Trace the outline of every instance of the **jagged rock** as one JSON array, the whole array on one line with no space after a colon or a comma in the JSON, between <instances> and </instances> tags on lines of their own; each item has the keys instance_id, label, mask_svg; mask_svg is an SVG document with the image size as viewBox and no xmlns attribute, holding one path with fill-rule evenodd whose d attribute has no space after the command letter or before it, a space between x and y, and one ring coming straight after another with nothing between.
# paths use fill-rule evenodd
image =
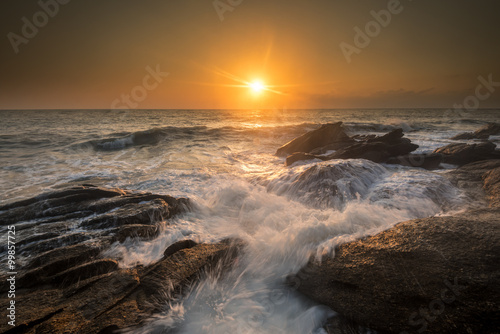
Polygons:
<instances>
[{"instance_id":1,"label":"jagged rock","mask_svg":"<svg viewBox=\"0 0 500 334\"><path fill-rule=\"evenodd\" d=\"M461 166L472 162L491 159L500 159L500 151L495 149L496 145L490 142L484 142L486 143L470 144L462 143L450 144L437 149L432 153L438 153L443 155L443 162Z\"/></svg>"},{"instance_id":2,"label":"jagged rock","mask_svg":"<svg viewBox=\"0 0 500 334\"><path fill-rule=\"evenodd\" d=\"M500 307L498 303L500 297L500 209L482 209L452 217L434 217L401 223L390 229L375 236L340 246L334 258L325 258L320 263L312 261L298 273L294 281L299 291L318 302L329 306L338 313L354 322L384 333L494 333L500 327Z\"/></svg>"},{"instance_id":3,"label":"jagged rock","mask_svg":"<svg viewBox=\"0 0 500 334\"><path fill-rule=\"evenodd\" d=\"M319 148L336 143L340 143L344 145L354 142L344 131L342 127L342 121L337 123L324 124L319 128L294 139L281 147L277 150L276 155L283 156L297 152L309 153L313 150Z\"/></svg>"},{"instance_id":4,"label":"jagged rock","mask_svg":"<svg viewBox=\"0 0 500 334\"><path fill-rule=\"evenodd\" d=\"M387 161L391 157L405 155L417 149L418 145L410 143L404 142L392 145L387 144L383 142L371 142L367 143L358 143L347 147L332 154L327 156L330 159L365 159L379 163Z\"/></svg>"},{"instance_id":5,"label":"jagged rock","mask_svg":"<svg viewBox=\"0 0 500 334\"><path fill-rule=\"evenodd\" d=\"M15 294L20 316L15 328L8 327L5 322L0 325L0 331L13 330L17 333L73 333L90 334L112 329L117 330L140 325L154 314L163 310L170 299L182 294L184 288L195 282L205 272L230 266L238 251L238 244L223 242L216 244L200 244L188 249L181 249L173 255L147 267L138 267L131 269L117 269L101 275L67 285L46 285L33 288L24 288ZM7 307L8 300L2 296L0 307ZM219 263L225 264L219 267Z\"/></svg>"},{"instance_id":6,"label":"jagged rock","mask_svg":"<svg viewBox=\"0 0 500 334\"><path fill-rule=\"evenodd\" d=\"M115 241L121 242L130 237L152 238L157 234L159 224L185 209L189 201L168 196L138 193L116 189L108 189L91 186L82 186L37 196L31 199L5 205L1 209L0 218L16 226L16 239L20 241L16 250L20 260L16 277L16 327L9 326L6 322L0 323L0 332L25 333L112 333L122 329L139 325L156 313L162 311L171 299L182 293L184 288L194 283L202 275L212 270L221 271L228 268L242 246L240 241L225 240L216 244L198 244L189 240L179 242L164 250L167 256L152 265L126 269L120 268L116 260L105 256L103 252ZM3 273L0 277L0 307L7 308L10 302L6 293L10 287ZM45 212L36 212L43 208Z\"/></svg>"},{"instance_id":7,"label":"jagged rock","mask_svg":"<svg viewBox=\"0 0 500 334\"><path fill-rule=\"evenodd\" d=\"M396 164L411 167L418 167L430 170L438 169L440 164L443 160L443 156L440 154L435 153L431 154L411 154L389 158L386 162L388 164Z\"/></svg>"},{"instance_id":8,"label":"jagged rock","mask_svg":"<svg viewBox=\"0 0 500 334\"><path fill-rule=\"evenodd\" d=\"M33 198L5 205L0 208L0 220L3 224L16 225L16 242L18 246L18 254L28 254L33 258L47 251L98 240L102 248L115 241L123 242L126 238L141 238L146 239L155 237L159 230L159 226L176 214L187 208L189 204L187 199L176 199L169 196L144 193L135 193L118 189L108 189L87 185L47 193Z\"/></svg>"},{"instance_id":9,"label":"jagged rock","mask_svg":"<svg viewBox=\"0 0 500 334\"><path fill-rule=\"evenodd\" d=\"M472 133L470 132L460 134L455 136L450 139L454 140L458 140L481 139L486 139L486 140L492 135L500 135L500 123L490 123Z\"/></svg>"},{"instance_id":10,"label":"jagged rock","mask_svg":"<svg viewBox=\"0 0 500 334\"><path fill-rule=\"evenodd\" d=\"M320 128L295 139L278 150L277 154L293 153L287 157L285 165L288 166L298 161L317 159L325 161L335 159L366 159L375 162L386 162L390 157L404 156L417 149L418 145L412 144L410 140L406 138L401 138L404 136L402 129L396 129L382 136L354 136L350 138L342 132L346 136L341 136L341 140L337 140L330 143L322 142L322 146L316 146L321 144L321 133L326 132L327 126L333 126L332 124L328 124ZM327 155L317 155L326 153L331 150L336 150L332 153ZM339 129L341 123L334 123L335 127Z\"/></svg>"}]
</instances>

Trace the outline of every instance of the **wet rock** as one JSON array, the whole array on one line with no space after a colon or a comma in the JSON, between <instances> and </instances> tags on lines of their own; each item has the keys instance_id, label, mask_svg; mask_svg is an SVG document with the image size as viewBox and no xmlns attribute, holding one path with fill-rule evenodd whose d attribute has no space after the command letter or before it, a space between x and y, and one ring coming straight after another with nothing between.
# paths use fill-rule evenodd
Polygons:
<instances>
[{"instance_id":1,"label":"wet rock","mask_svg":"<svg viewBox=\"0 0 500 334\"><path fill-rule=\"evenodd\" d=\"M461 166L472 162L491 159L500 159L500 151L495 149L496 145L490 142L484 142L486 143L471 144L459 143L446 145L446 146L436 149L433 153L443 154L443 162Z\"/></svg>"},{"instance_id":2,"label":"wet rock","mask_svg":"<svg viewBox=\"0 0 500 334\"><path fill-rule=\"evenodd\" d=\"M320 263L312 261L297 274L298 290L318 302L329 306L344 317L364 326L385 333L421 332L430 333L493 333L500 327L500 307L498 303L500 298L500 212L497 208L478 210L452 217L434 217L401 223L390 229L375 236L340 246L336 251L335 257L324 258Z\"/></svg>"},{"instance_id":3,"label":"wet rock","mask_svg":"<svg viewBox=\"0 0 500 334\"><path fill-rule=\"evenodd\" d=\"M326 157L317 155L310 154L308 153L298 152L290 155L286 158L285 165L289 166L296 162L301 161L305 161L317 159L322 160L329 160Z\"/></svg>"},{"instance_id":4,"label":"wet rock","mask_svg":"<svg viewBox=\"0 0 500 334\"><path fill-rule=\"evenodd\" d=\"M332 154L327 156L330 159L364 159L379 163L387 161L391 157L405 155L417 149L419 145L403 142L391 145L381 142L370 142L368 143L358 143L347 147Z\"/></svg>"},{"instance_id":5,"label":"wet rock","mask_svg":"<svg viewBox=\"0 0 500 334\"><path fill-rule=\"evenodd\" d=\"M309 153L315 149L334 144L339 144L341 147L353 142L353 141L344 131L342 127L342 121L337 123L324 124L319 128L294 139L281 147L277 150L276 155L281 156L285 156L297 152Z\"/></svg>"},{"instance_id":6,"label":"wet rock","mask_svg":"<svg viewBox=\"0 0 500 334\"><path fill-rule=\"evenodd\" d=\"M333 163L329 162L324 162L305 167L299 174L295 174L291 179L289 176L272 180L267 186L268 191L273 192L281 196L287 196L299 201L318 208L334 207L340 210L343 208L347 201L357 198L361 198L368 193L368 189L386 173L386 169L382 166L371 161L357 160L351 160L349 161L341 161Z\"/></svg>"},{"instance_id":7,"label":"wet rock","mask_svg":"<svg viewBox=\"0 0 500 334\"><path fill-rule=\"evenodd\" d=\"M499 166L483 175L484 183L484 188L489 196L490 204L491 207L500 207L500 167ZM500 161L496 161L500 164Z\"/></svg>"},{"instance_id":8,"label":"wet rock","mask_svg":"<svg viewBox=\"0 0 500 334\"><path fill-rule=\"evenodd\" d=\"M500 207L500 160L486 160L468 164L454 170L449 173L452 178L452 180L456 185L469 193L469 197L476 200L485 197L485 200L490 207Z\"/></svg>"},{"instance_id":9,"label":"wet rock","mask_svg":"<svg viewBox=\"0 0 500 334\"><path fill-rule=\"evenodd\" d=\"M443 160L443 156L440 154L435 153L431 154L412 154L404 155L390 158L385 162L388 164L396 164L404 166L413 167L418 167L430 170L438 169L440 164Z\"/></svg>"},{"instance_id":10,"label":"wet rock","mask_svg":"<svg viewBox=\"0 0 500 334\"><path fill-rule=\"evenodd\" d=\"M17 333L110 333L121 329L138 326L156 313L164 310L170 301L203 275L212 273L218 275L231 266L241 247L241 243L225 241L215 244L200 244L187 240L172 245L165 252L168 256L149 266L137 266L133 268L120 268L117 261L104 255L112 242L121 242L130 237L151 238L157 235L160 224L186 208L187 200L161 195L148 194L89 186L83 186L45 194L23 201L2 206L0 216L16 226L16 238L20 239L16 286L16 310L20 316L16 320L16 327L9 326L6 322L0 323L0 332L11 331ZM0 278L0 307L8 307L7 293L9 286L4 273ZM43 207L44 213L35 212Z\"/></svg>"},{"instance_id":11,"label":"wet rock","mask_svg":"<svg viewBox=\"0 0 500 334\"><path fill-rule=\"evenodd\" d=\"M172 255L180 250L195 247L198 243L192 240L181 240L168 247L164 252L164 257L168 257Z\"/></svg>"},{"instance_id":12,"label":"wet rock","mask_svg":"<svg viewBox=\"0 0 500 334\"><path fill-rule=\"evenodd\" d=\"M487 140L490 136L495 135L500 135L500 123L490 123L472 133L469 132L460 134L455 136L450 139L455 140L462 140L479 139L483 139Z\"/></svg>"},{"instance_id":13,"label":"wet rock","mask_svg":"<svg viewBox=\"0 0 500 334\"><path fill-rule=\"evenodd\" d=\"M382 136L357 136L349 137L344 133L340 140L329 143L323 142L321 146L315 146L320 144L320 132L315 133L313 131L295 139L278 150L277 154L293 153L286 158L285 165L289 166L295 162L307 160L318 159L325 161L335 159L366 159L377 163L386 162L389 158L407 155L417 149L418 145L413 144L409 139L403 137L403 133L402 129L396 129ZM336 151L327 155L317 155L322 154L332 150ZM306 145L310 140L315 145ZM314 131L321 130L322 128Z\"/></svg>"}]
</instances>

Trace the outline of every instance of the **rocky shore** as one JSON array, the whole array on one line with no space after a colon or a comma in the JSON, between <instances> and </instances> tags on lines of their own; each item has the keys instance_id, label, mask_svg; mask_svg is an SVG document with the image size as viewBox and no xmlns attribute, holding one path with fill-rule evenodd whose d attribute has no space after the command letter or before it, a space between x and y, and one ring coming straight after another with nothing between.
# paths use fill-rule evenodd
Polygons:
<instances>
[{"instance_id":1,"label":"rocky shore","mask_svg":"<svg viewBox=\"0 0 500 334\"><path fill-rule=\"evenodd\" d=\"M488 138L498 133L498 125L490 125L473 133L455 136L456 140L480 140L476 142L459 142L440 148L429 154L413 154L418 146L405 137L400 128L383 135L348 136L341 122L324 125L293 140L279 148L276 154L285 158L287 167L305 160L364 159L377 163L394 164L431 170L442 168L442 162L460 166L445 173L446 177L476 203L469 211L449 216L439 216L403 222L379 234L338 246L333 256L312 260L294 276L295 286L301 294L316 302L329 306L339 314L324 327L328 333L360 333L369 328L381 333L498 333L500 321L500 152ZM106 250L129 239L150 240L158 236L164 226L191 207L189 199L94 186L88 184L49 192L32 198L0 207L0 225L15 225L18 265L15 285L18 314L15 327L0 322L0 333L56 333L115 333L140 326L154 315L165 311L164 306L181 295L205 275L221 275L235 262L243 246L240 240L225 240L211 244L199 244L192 240L181 240L165 249L162 259L150 265L121 268L117 260L107 255ZM6 294L11 287L7 274L0 277L0 307L7 309L10 302ZM292 185L299 191L304 188L300 180ZM319 174L322 178L335 174Z\"/></svg>"},{"instance_id":2,"label":"rocky shore","mask_svg":"<svg viewBox=\"0 0 500 334\"><path fill-rule=\"evenodd\" d=\"M449 145L433 152L442 156L442 161L463 166L446 173L451 181L460 188L464 189L467 196L478 203L474 209L451 216L433 217L403 222L380 234L337 247L334 257L327 257L320 260L313 259L296 276L293 280L301 293L322 304L329 306L341 315L330 320L325 329L330 333L349 333L364 332L363 328L369 328L381 333L497 333L500 325L500 160L490 160L498 157L499 152L484 134L489 129L497 129L496 125L489 125L483 130L478 130L473 137L487 141L474 144L460 143ZM335 153L320 160L325 160L339 155ZM372 139L380 143L382 137ZM465 135L454 138L470 138Z\"/></svg>"},{"instance_id":3,"label":"rocky shore","mask_svg":"<svg viewBox=\"0 0 500 334\"><path fill-rule=\"evenodd\" d=\"M111 333L124 328L133 328L160 311L168 301L178 296L201 276L206 275L216 268L219 275L236 258L240 244L236 241L227 240L214 244L198 244L190 240L179 241L166 249L163 259L149 266L138 266L128 269L120 268L117 261L106 257L103 252L114 242L122 242L129 237L147 240L153 238L158 234L161 224L188 208L190 201L172 197L85 185L48 193L30 199L0 207L0 219L2 225L16 225L16 244L19 258L25 256L24 263L18 270L15 283L16 304L18 313L15 328L3 321L0 325L0 333ZM1 278L0 290L1 294L0 307L5 310L10 305L6 295L11 285L4 274ZM75 223L80 227L74 233Z\"/></svg>"}]
</instances>

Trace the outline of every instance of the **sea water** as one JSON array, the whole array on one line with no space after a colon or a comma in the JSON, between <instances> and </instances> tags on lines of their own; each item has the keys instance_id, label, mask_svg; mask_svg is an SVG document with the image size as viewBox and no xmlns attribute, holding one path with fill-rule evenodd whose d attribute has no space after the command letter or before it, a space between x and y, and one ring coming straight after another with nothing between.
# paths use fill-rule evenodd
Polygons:
<instances>
[{"instance_id":1,"label":"sea water","mask_svg":"<svg viewBox=\"0 0 500 334\"><path fill-rule=\"evenodd\" d=\"M381 134L400 127L408 138L420 146L416 153L426 153L453 142L449 138L461 132L473 131L487 123L500 120L499 110L481 110L465 115L451 115L444 110L413 109L341 110L274 110L58 110L0 111L0 197L3 204L30 197L46 191L84 183L191 198L193 209L165 223L159 236L150 242L129 239L106 250L106 255L117 259L122 267L151 264L161 259L164 249L176 241L188 238L200 242L216 242L225 238L241 238L246 244L236 264L223 276L206 275L183 296L160 305L164 311L148 321L143 327L131 330L137 333L160 333L171 331L178 333L321 333L324 322L335 311L306 299L295 291L301 280L291 283L287 280L313 256L320 260L325 255L333 255L336 245L377 233L409 219L448 214L466 209L470 202L443 174L447 170L429 171L417 168L378 164L363 159L300 162L285 168L284 159L274 156L277 148L292 139L325 123L343 121L348 134ZM500 138L491 137L497 145Z\"/></svg>"}]
</instances>

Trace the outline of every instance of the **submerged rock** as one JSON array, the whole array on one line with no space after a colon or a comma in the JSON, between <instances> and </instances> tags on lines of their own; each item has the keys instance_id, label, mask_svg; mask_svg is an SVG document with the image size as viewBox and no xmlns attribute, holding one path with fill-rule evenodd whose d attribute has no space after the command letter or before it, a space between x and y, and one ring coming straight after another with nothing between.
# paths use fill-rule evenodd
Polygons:
<instances>
[{"instance_id":1,"label":"submerged rock","mask_svg":"<svg viewBox=\"0 0 500 334\"><path fill-rule=\"evenodd\" d=\"M413 154L403 155L396 157L389 158L386 162L388 164L396 164L404 166L413 167L418 167L430 170L438 169L440 165L443 160L443 155L436 153L431 154Z\"/></svg>"},{"instance_id":2,"label":"submerged rock","mask_svg":"<svg viewBox=\"0 0 500 334\"><path fill-rule=\"evenodd\" d=\"M500 211L496 209L484 209L452 217L435 217L405 222L375 236L340 246L334 258L325 258L320 262L311 262L297 274L299 291L318 302L329 306L338 313L354 322L384 333L410 333L414 332L437 333L493 333L500 327L500 266Z\"/></svg>"},{"instance_id":3,"label":"submerged rock","mask_svg":"<svg viewBox=\"0 0 500 334\"><path fill-rule=\"evenodd\" d=\"M359 160L352 160L350 161L326 162L318 163L313 165L301 167L300 172L296 173L292 171L274 179L268 183L267 190L275 193L279 195L288 197L318 208L324 208L331 207L341 210L348 201L358 198L364 198L373 184L381 179L386 172L384 167L371 161Z\"/></svg>"},{"instance_id":4,"label":"submerged rock","mask_svg":"<svg viewBox=\"0 0 500 334\"><path fill-rule=\"evenodd\" d=\"M229 267L242 245L239 241L226 241L215 244L198 244L189 240L179 242L167 248L163 259L149 266L138 266L128 269L120 268L116 260L105 256L103 252L114 242L122 242L127 238L152 239L165 221L187 208L189 201L166 196L87 186L81 186L50 193L0 207L0 219L2 223L16 225L16 258L18 262L16 281L16 327L10 327L6 322L0 323L0 332L27 333L113 333L120 329L139 325L156 313L164 309L170 300L179 294L208 270L222 270ZM0 307L5 309L9 306L7 277L3 274L0 278Z\"/></svg>"},{"instance_id":5,"label":"submerged rock","mask_svg":"<svg viewBox=\"0 0 500 334\"><path fill-rule=\"evenodd\" d=\"M433 153L443 154L443 162L461 166L472 162L491 159L500 159L500 151L496 149L496 145L491 142L487 142L483 143L471 144L462 143L450 144L440 148L436 149Z\"/></svg>"},{"instance_id":6,"label":"submerged rock","mask_svg":"<svg viewBox=\"0 0 500 334\"><path fill-rule=\"evenodd\" d=\"M450 139L454 140L459 140L480 139L484 139L488 140L491 135L500 135L500 123L490 123L472 133L471 132L463 133L455 136Z\"/></svg>"}]
</instances>

